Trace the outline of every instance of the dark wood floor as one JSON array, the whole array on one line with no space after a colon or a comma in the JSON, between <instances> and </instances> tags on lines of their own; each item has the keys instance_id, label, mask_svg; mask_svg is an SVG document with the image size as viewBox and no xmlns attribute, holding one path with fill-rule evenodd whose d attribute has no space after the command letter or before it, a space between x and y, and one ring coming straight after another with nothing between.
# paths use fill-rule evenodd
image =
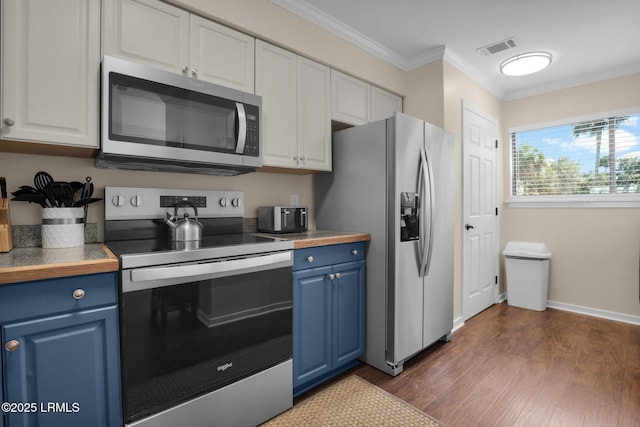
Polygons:
<instances>
[{"instance_id":1,"label":"dark wood floor","mask_svg":"<svg viewBox=\"0 0 640 427\"><path fill-rule=\"evenodd\" d=\"M408 361L402 374L393 378L367 365L362 365L344 374L356 374L442 421L450 427L493 426L640 426L640 327L622 323L551 309L539 312L516 308L503 303L488 309L467 321L449 343L438 343ZM319 390L300 396L301 400Z\"/></svg>"}]
</instances>

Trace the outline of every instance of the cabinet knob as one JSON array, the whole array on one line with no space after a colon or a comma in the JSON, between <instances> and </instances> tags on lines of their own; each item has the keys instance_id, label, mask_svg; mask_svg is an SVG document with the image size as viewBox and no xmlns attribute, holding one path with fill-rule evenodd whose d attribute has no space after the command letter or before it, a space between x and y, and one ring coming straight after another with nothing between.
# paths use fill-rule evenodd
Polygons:
<instances>
[{"instance_id":1,"label":"cabinet knob","mask_svg":"<svg viewBox=\"0 0 640 427\"><path fill-rule=\"evenodd\" d=\"M335 273L335 277L338 279L342 278L341 277L341 273L337 272L339 273Z\"/></svg>"},{"instance_id":2,"label":"cabinet knob","mask_svg":"<svg viewBox=\"0 0 640 427\"><path fill-rule=\"evenodd\" d=\"M192 76L193 78L197 78L198 76L198 70L194 68L192 70Z\"/></svg>"},{"instance_id":3,"label":"cabinet knob","mask_svg":"<svg viewBox=\"0 0 640 427\"><path fill-rule=\"evenodd\" d=\"M328 276L328 277L330 280L334 280L336 278L335 274L331 273Z\"/></svg>"},{"instance_id":4,"label":"cabinet knob","mask_svg":"<svg viewBox=\"0 0 640 427\"><path fill-rule=\"evenodd\" d=\"M182 68L182 73L186 75L188 73L189 67L185 65Z\"/></svg>"},{"instance_id":5,"label":"cabinet knob","mask_svg":"<svg viewBox=\"0 0 640 427\"><path fill-rule=\"evenodd\" d=\"M358 253L359 253L357 249L355 249L351 251L352 255L358 255Z\"/></svg>"},{"instance_id":6,"label":"cabinet knob","mask_svg":"<svg viewBox=\"0 0 640 427\"><path fill-rule=\"evenodd\" d=\"M11 340L7 342L5 346L6 351L11 352L15 351L16 350L20 347L20 345L19 341L15 340Z\"/></svg>"},{"instance_id":7,"label":"cabinet knob","mask_svg":"<svg viewBox=\"0 0 640 427\"><path fill-rule=\"evenodd\" d=\"M5 118L4 121L5 125L10 126L8 127L14 126L15 123L13 119L9 118Z\"/></svg>"},{"instance_id":8,"label":"cabinet knob","mask_svg":"<svg viewBox=\"0 0 640 427\"><path fill-rule=\"evenodd\" d=\"M73 298L77 300L78 300L82 299L85 295L85 291L82 289L77 289L73 291Z\"/></svg>"},{"instance_id":9,"label":"cabinet knob","mask_svg":"<svg viewBox=\"0 0 640 427\"><path fill-rule=\"evenodd\" d=\"M313 256L309 256L306 258L307 262L312 263L314 260Z\"/></svg>"}]
</instances>

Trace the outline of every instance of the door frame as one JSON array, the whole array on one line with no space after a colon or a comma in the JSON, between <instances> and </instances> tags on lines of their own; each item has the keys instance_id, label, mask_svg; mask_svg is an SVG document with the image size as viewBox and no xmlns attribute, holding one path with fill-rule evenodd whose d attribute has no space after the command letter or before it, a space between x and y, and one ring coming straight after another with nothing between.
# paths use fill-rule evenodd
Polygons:
<instances>
[{"instance_id":1,"label":"door frame","mask_svg":"<svg viewBox=\"0 0 640 427\"><path fill-rule=\"evenodd\" d=\"M461 281L461 311L462 321L465 321L472 316L465 312L465 300L466 295L465 291L469 284L465 283L465 279L469 275L465 273L471 266L469 262L464 255L466 252L466 242L465 225L468 220L465 216L466 209L467 191L470 191L465 185L466 160L465 156L468 151L465 146L466 111L470 111L492 123L495 127L495 138L498 147L500 147L500 129L498 120L468 101L462 99L461 104L461 159L462 163L461 168L462 188L461 199L461 259L462 274ZM495 185L494 199L495 205L499 212L495 219L496 227L494 269L494 274L497 279L494 288L494 304L499 301L499 281L500 255L499 251L500 243L500 216L502 211L499 207L499 180L498 178L500 155L497 147L495 152L494 187Z\"/></svg>"}]
</instances>

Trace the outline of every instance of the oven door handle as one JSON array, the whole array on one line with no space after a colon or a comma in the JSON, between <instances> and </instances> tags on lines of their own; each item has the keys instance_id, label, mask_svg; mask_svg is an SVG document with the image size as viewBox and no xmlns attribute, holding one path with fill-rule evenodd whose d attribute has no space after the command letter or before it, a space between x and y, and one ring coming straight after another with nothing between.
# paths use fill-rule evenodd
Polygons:
<instances>
[{"instance_id":1,"label":"oven door handle","mask_svg":"<svg viewBox=\"0 0 640 427\"><path fill-rule=\"evenodd\" d=\"M224 261L172 266L164 267L144 268L131 270L130 275L131 282L136 282L153 281L180 278L181 281L188 282L206 275L212 275L220 277L235 274L241 274L251 272L258 268L266 267L272 265L292 265L292 251L285 252Z\"/></svg>"}]
</instances>

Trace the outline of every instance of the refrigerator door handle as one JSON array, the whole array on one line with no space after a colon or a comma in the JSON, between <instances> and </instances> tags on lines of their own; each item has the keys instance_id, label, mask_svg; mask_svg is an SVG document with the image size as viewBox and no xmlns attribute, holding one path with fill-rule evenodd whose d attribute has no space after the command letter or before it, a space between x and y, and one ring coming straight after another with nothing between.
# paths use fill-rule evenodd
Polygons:
<instances>
[{"instance_id":1,"label":"refrigerator door handle","mask_svg":"<svg viewBox=\"0 0 640 427\"><path fill-rule=\"evenodd\" d=\"M425 226L426 216L426 211L424 208L421 213L421 235L423 239L421 254L420 277L424 277L429 273L433 246L433 233L435 208L434 189L434 183L433 172L430 161L430 156L422 146L420 150L421 160L421 169L420 174L422 178L421 183L421 204L425 203L426 198L426 193L428 190L429 210L429 223Z\"/></svg>"}]
</instances>

